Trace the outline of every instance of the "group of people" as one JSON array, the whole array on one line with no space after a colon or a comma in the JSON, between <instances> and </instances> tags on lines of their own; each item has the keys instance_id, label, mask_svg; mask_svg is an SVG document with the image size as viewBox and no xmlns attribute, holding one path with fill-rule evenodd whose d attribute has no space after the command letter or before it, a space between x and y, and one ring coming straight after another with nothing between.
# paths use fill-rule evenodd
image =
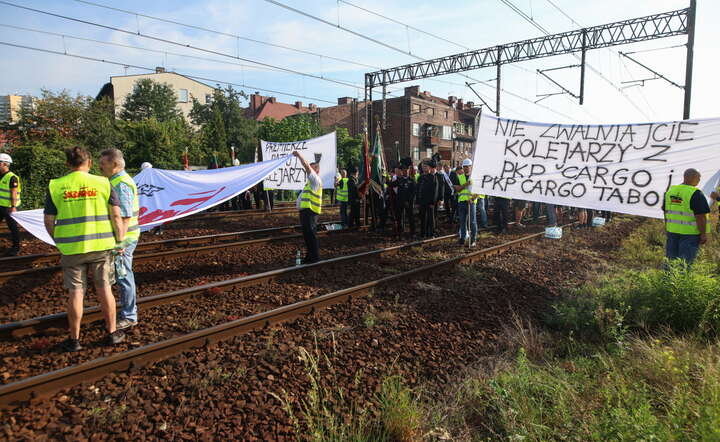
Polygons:
<instances>
[{"instance_id":1,"label":"group of people","mask_svg":"<svg viewBox=\"0 0 720 442\"><path fill-rule=\"evenodd\" d=\"M69 327L69 337L59 345L62 350L71 352L81 350L80 332L83 310L83 300L88 284L88 274L92 274L92 279L104 317L107 334L103 342L112 345L125 341L124 329L137 325L136 287L132 267L133 254L140 236L138 220L139 202L136 184L126 171L122 152L117 149L105 149L99 156L99 169L103 176L90 174L93 162L89 152L80 146L64 150L69 174L49 181L44 207L44 225L60 253L64 288L67 292L67 315ZM8 170L13 161L9 154L0 154L0 212L8 224L13 244L5 256L18 255L20 244L17 222L9 215L20 205L21 183L18 176ZM116 283L120 296L119 309L111 288Z\"/></svg>"},{"instance_id":2,"label":"group of people","mask_svg":"<svg viewBox=\"0 0 720 442\"><path fill-rule=\"evenodd\" d=\"M105 321L107 344L117 344L126 339L123 330L137 325L136 289L132 266L133 254L140 236L138 220L139 202L136 184L125 171L125 161L119 149L107 149L100 153L99 166L102 176L91 174L92 158L83 147L65 149L68 174L50 181L44 206L44 225L60 252L64 287L67 291L69 336L60 346L66 351L81 350L80 328L83 312L83 300L91 273ZM478 232L477 217L481 227L487 227L489 198L474 192L471 179L472 161L466 158L454 171L446 164L439 168L435 160L424 161L418 171L410 161L401 161L383 183L370 183L377 200L371 200L378 229L383 229L389 216L394 219L394 233L401 238L408 224L410 238L416 237L416 220L420 226L419 236L426 238L434 236L441 205L449 223L458 223L458 243L474 246ZM667 233L666 256L670 259L680 259L691 265L711 229L708 217L710 207L703 192L697 188L701 175L696 169L687 169L682 184L670 186L664 195L663 208ZM296 202L307 251L302 264L318 263L320 256L317 234L318 217L322 212L323 190L319 162L309 162L298 152L293 152L306 172L307 181ZM4 255L13 257L21 250L17 224L11 215L21 204L21 180L9 170L13 162L10 155L3 152L0 156L0 215L7 221L13 245ZM343 226L351 228L359 226L362 194L359 188L357 169L351 167L336 178L335 193ZM515 221L520 226L528 203L495 196L492 206L497 233L506 232L511 205L514 210ZM550 204L532 203L532 219L537 220L544 209L548 226L556 225L563 209ZM580 224L589 226L594 213L585 209L574 209ZM111 287L116 283L120 296L119 311ZM720 203L720 188L709 196Z\"/></svg>"}]
</instances>

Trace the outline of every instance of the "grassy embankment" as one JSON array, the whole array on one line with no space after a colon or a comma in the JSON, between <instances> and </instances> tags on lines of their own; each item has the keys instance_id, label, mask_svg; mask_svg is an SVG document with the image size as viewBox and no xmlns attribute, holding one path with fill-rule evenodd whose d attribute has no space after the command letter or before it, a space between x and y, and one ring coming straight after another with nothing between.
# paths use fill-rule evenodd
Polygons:
<instances>
[{"instance_id":1,"label":"grassy embankment","mask_svg":"<svg viewBox=\"0 0 720 442\"><path fill-rule=\"evenodd\" d=\"M298 435L314 440L720 440L720 250L720 240L713 234L690 271L674 264L663 270L664 227L660 221L647 221L624 241L608 271L593 281L570 291L553 306L553 312L542 318L516 318L503 328L497 355L478 362L450 391L438 392L405 388L402 378L388 377L372 404L356 404L342 396L342 387L332 392L315 381L321 378L319 355L305 354L312 386L301 410L287 409L295 419Z\"/></svg>"}]
</instances>

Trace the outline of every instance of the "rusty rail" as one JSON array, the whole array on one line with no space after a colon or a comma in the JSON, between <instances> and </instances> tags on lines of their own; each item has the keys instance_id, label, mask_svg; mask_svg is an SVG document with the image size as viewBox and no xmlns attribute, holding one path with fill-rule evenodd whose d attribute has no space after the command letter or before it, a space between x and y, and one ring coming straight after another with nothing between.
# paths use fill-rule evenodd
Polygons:
<instances>
[{"instance_id":1,"label":"rusty rail","mask_svg":"<svg viewBox=\"0 0 720 442\"><path fill-rule=\"evenodd\" d=\"M312 299L298 302L240 319L127 351L18 381L0 387L0 408L14 408L27 400L47 398L58 391L88 381L98 379L110 373L144 365L164 359L190 349L211 345L220 341L279 323L293 320L316 311L372 292L377 288L389 285L412 278L451 268L459 264L476 262L486 257L501 253L521 243L540 237L544 232L540 232L499 245L466 254L422 267L316 297ZM215 287L225 288L240 283L243 278L200 286L191 290L208 290ZM322 264L320 263L299 267L305 269ZM266 272L266 276L271 277L273 272Z\"/></svg>"}]
</instances>

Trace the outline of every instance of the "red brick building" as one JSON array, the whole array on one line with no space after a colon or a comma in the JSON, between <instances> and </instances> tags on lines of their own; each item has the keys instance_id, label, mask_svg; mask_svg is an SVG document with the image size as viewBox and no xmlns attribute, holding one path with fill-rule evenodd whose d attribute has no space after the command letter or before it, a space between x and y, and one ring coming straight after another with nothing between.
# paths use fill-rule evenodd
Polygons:
<instances>
[{"instance_id":1,"label":"red brick building","mask_svg":"<svg viewBox=\"0 0 720 442\"><path fill-rule=\"evenodd\" d=\"M258 91L250 95L248 108L246 110L246 117L260 121L266 118L271 118L279 121L289 116L306 113L315 113L318 109L316 105L311 103L305 108L301 102L297 101L293 104L289 104L280 102L274 97L265 97L260 95Z\"/></svg>"},{"instance_id":2,"label":"red brick building","mask_svg":"<svg viewBox=\"0 0 720 442\"><path fill-rule=\"evenodd\" d=\"M419 86L405 87L403 96L386 98L386 129L381 131L384 150L388 162L394 162L397 158L410 157L416 162L437 153L452 165L457 165L465 158L471 156L474 139L474 120L479 110L472 102L465 103L455 97L442 98L434 96L426 91L420 93ZM346 127L352 136L362 133L366 118L365 103L346 97L338 99L338 106L319 109L320 124L323 128ZM373 104L373 114L378 122L382 114L382 100L375 100Z\"/></svg>"}]
</instances>

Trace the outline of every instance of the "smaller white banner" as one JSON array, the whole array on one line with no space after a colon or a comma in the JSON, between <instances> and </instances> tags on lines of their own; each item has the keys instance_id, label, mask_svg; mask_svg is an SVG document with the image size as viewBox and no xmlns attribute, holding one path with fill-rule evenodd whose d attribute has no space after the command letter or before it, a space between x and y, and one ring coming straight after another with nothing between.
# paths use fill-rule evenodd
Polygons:
<instances>
[{"instance_id":1,"label":"smaller white banner","mask_svg":"<svg viewBox=\"0 0 720 442\"><path fill-rule=\"evenodd\" d=\"M293 142L270 142L261 140L261 147L264 161L286 156L294 151L299 151L308 162L320 161L320 175L324 188L333 189L336 172L336 133L333 132L320 137ZM298 158L292 156L281 166L271 174L264 179L264 189L298 190L302 190L306 182L306 173Z\"/></svg>"}]
</instances>

